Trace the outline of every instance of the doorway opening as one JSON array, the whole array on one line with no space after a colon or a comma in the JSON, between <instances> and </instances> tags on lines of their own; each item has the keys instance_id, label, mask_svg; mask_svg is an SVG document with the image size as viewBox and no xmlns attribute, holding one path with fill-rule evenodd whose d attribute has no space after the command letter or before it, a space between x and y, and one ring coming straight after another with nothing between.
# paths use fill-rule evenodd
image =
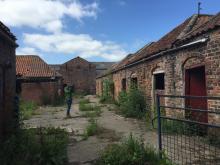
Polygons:
<instances>
[{"instance_id":1,"label":"doorway opening","mask_svg":"<svg viewBox=\"0 0 220 165\"><path fill-rule=\"evenodd\" d=\"M126 79L124 79L126 78L122 79L122 91L126 91Z\"/></svg>"},{"instance_id":2,"label":"doorway opening","mask_svg":"<svg viewBox=\"0 0 220 165\"><path fill-rule=\"evenodd\" d=\"M207 96L205 72L205 66L201 66L194 68L185 70L185 94L191 96ZM186 108L199 109L203 110L207 110L207 99L205 98L201 98L197 99L193 98L189 98L185 100L185 104ZM206 112L188 111L186 113L186 118L188 118L195 121L201 122L208 123L208 113Z\"/></svg>"},{"instance_id":3,"label":"doorway opening","mask_svg":"<svg viewBox=\"0 0 220 165\"><path fill-rule=\"evenodd\" d=\"M156 104L156 96L157 94L162 95L164 94L165 86L165 73L162 71L154 73L153 74L153 87L152 85L153 89L152 87L153 91L152 89L153 95L153 102L155 106ZM161 102L164 106L165 100L162 96L161 101Z\"/></svg>"},{"instance_id":4,"label":"doorway opening","mask_svg":"<svg viewBox=\"0 0 220 165\"><path fill-rule=\"evenodd\" d=\"M160 74L156 74L154 75L155 81L155 90L164 90L165 89L164 74L165 73L158 73Z\"/></svg>"},{"instance_id":5,"label":"doorway opening","mask_svg":"<svg viewBox=\"0 0 220 165\"><path fill-rule=\"evenodd\" d=\"M138 82L137 77L133 77L135 78L131 78L131 87L134 88L138 88Z\"/></svg>"}]
</instances>

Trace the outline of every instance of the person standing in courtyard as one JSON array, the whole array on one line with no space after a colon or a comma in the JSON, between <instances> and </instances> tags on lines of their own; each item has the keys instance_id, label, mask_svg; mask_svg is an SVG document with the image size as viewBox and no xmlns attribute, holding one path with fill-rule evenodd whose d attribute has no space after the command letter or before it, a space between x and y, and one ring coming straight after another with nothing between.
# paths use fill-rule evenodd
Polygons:
<instances>
[{"instance_id":1,"label":"person standing in courtyard","mask_svg":"<svg viewBox=\"0 0 220 165\"><path fill-rule=\"evenodd\" d=\"M71 87L67 85L64 87L65 99L65 100L67 104L67 115L66 113L67 117L70 117L70 111L72 103L73 91Z\"/></svg>"}]
</instances>

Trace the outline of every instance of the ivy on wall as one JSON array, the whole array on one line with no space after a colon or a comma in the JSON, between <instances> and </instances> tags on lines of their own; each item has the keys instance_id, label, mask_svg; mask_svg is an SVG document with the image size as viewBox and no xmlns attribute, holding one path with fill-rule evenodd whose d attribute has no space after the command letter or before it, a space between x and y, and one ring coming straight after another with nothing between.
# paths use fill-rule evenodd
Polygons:
<instances>
[{"instance_id":1,"label":"ivy on wall","mask_svg":"<svg viewBox=\"0 0 220 165\"><path fill-rule=\"evenodd\" d=\"M100 101L100 102L104 103L103 102L107 103L106 102L110 103L108 102L113 102L114 100L114 83L112 79L106 79L101 83L103 83L102 86L103 90L102 88L102 93Z\"/></svg>"}]
</instances>

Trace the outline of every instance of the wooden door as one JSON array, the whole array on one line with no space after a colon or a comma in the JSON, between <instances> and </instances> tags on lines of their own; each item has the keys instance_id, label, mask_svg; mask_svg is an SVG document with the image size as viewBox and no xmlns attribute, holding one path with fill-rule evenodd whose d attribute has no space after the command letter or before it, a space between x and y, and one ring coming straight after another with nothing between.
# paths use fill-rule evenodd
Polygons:
<instances>
[{"instance_id":1,"label":"wooden door","mask_svg":"<svg viewBox=\"0 0 220 165\"><path fill-rule=\"evenodd\" d=\"M198 67L191 69L187 69L186 72L186 78L185 82L186 84L185 89L186 87L186 95L195 96L205 96L207 95L206 90L205 68L204 66L203 66L199 67ZM207 110L207 99L197 98L189 98L191 99L186 99L186 107L197 109ZM187 114L187 116L191 119L196 121L208 123L208 116L207 112L202 112L188 111Z\"/></svg>"}]
</instances>

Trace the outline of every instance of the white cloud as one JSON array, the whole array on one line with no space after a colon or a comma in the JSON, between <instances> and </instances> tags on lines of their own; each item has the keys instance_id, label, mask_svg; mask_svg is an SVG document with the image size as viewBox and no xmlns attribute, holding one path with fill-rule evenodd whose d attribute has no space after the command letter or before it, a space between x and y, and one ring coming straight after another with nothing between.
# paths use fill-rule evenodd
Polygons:
<instances>
[{"instance_id":1,"label":"white cloud","mask_svg":"<svg viewBox=\"0 0 220 165\"><path fill-rule=\"evenodd\" d=\"M122 59L127 53L121 46L115 43L107 41L108 42L104 42L93 39L90 35L82 34L58 33L60 34L50 34L46 35L38 34L24 34L24 43L29 47L31 47L39 50L46 53L51 53L70 54L74 54L80 56L84 58L99 57L103 58L109 61L117 61Z\"/></svg>"},{"instance_id":2,"label":"white cloud","mask_svg":"<svg viewBox=\"0 0 220 165\"><path fill-rule=\"evenodd\" d=\"M64 16L68 16L79 21L85 17L92 17L96 18L98 10L98 3L94 2L90 4L83 4L77 0L0 0L0 18L6 25L14 27L19 27L26 26L34 28L42 28L50 32L60 32L63 26L62 19Z\"/></svg>"},{"instance_id":3,"label":"white cloud","mask_svg":"<svg viewBox=\"0 0 220 165\"><path fill-rule=\"evenodd\" d=\"M37 55L42 56L41 53L38 52L35 48L31 47L24 47L22 48L18 48L20 49L16 50L16 55Z\"/></svg>"}]
</instances>

